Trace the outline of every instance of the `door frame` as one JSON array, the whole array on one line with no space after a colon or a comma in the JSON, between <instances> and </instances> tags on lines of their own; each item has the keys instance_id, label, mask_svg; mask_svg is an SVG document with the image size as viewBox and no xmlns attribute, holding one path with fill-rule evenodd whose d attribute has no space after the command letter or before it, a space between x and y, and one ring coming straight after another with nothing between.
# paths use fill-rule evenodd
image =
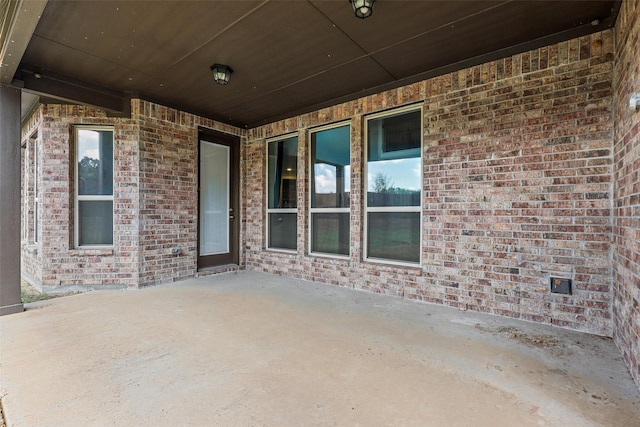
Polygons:
<instances>
[{"instance_id":1,"label":"door frame","mask_svg":"<svg viewBox=\"0 0 640 427\"><path fill-rule=\"evenodd\" d=\"M240 187L240 137L204 128L198 128L198 152L197 165L198 181L197 189L198 193L197 226L197 266L198 270L232 264L239 265L240 231L240 207L239 203ZM229 227L229 253L221 254L200 256L200 240L201 218L200 214L201 194L201 175L200 171L201 151L201 141L208 142L229 147L230 151L229 180L229 195L230 217L234 217L230 220Z\"/></svg>"}]
</instances>

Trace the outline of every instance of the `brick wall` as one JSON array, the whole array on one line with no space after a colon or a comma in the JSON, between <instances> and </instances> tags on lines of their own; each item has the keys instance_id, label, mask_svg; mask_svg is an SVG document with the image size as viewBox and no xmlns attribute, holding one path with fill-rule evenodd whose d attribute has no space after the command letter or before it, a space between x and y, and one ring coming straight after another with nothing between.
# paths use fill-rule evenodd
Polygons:
<instances>
[{"instance_id":1,"label":"brick wall","mask_svg":"<svg viewBox=\"0 0 640 427\"><path fill-rule=\"evenodd\" d=\"M628 105L630 93L640 92L640 7L639 1L624 1L616 25L616 61L614 73L615 113L616 121L614 155L614 236L613 307L614 339L621 351L635 381L640 387L640 133L640 112L630 112Z\"/></svg>"},{"instance_id":2,"label":"brick wall","mask_svg":"<svg viewBox=\"0 0 640 427\"><path fill-rule=\"evenodd\" d=\"M612 281L611 247L612 225L612 104L613 31L605 31L499 60L250 130L243 167L248 185L245 189L246 261L248 268L456 307L524 319L605 335L612 333L610 302ZM364 115L411 103L424 105L423 196L423 264L418 269L362 262L362 192L363 131ZM348 260L307 255L307 128L344 120L352 125L351 228L351 254ZM265 250L265 139L291 132L298 132L300 144L298 178L298 249L295 255ZM573 295L565 296L549 293L549 279L556 276L573 280Z\"/></svg>"},{"instance_id":3,"label":"brick wall","mask_svg":"<svg viewBox=\"0 0 640 427\"><path fill-rule=\"evenodd\" d=\"M176 116L162 118L158 111L164 107L144 103L134 107L134 118L140 127L139 143L140 151L140 247L139 251L140 267L140 285L166 282L194 275L196 267L197 213L198 200L197 189L197 130L193 125L187 126L175 122ZM181 248L182 253L178 255L171 255L172 247Z\"/></svg>"},{"instance_id":4,"label":"brick wall","mask_svg":"<svg viewBox=\"0 0 640 427\"><path fill-rule=\"evenodd\" d=\"M37 127L47 154L42 166L42 206L47 212L37 253L24 256L26 269L46 286L123 284L133 287L178 280L196 275L197 237L197 131L200 126L249 138L242 148L242 240L241 263L250 268L419 300L530 320L607 335L611 334L610 304L612 277L610 250L612 227L611 202L613 33L606 31L445 75L247 131L144 101L132 100L132 118L109 118L104 112L83 106L42 106ZM367 114L412 103L423 104L425 124L424 135L423 265L418 269L362 262L363 123ZM352 128L351 254L348 260L308 255L307 170L308 127L347 120ZM72 246L72 187L69 154L72 124L107 124L115 126L115 240L113 250L77 250ZM299 138L299 207L298 252L290 255L265 250L265 138L297 131ZM555 276L573 279L573 296L549 294L549 278ZM174 246L183 251L177 256L169 252Z\"/></svg>"},{"instance_id":5,"label":"brick wall","mask_svg":"<svg viewBox=\"0 0 640 427\"><path fill-rule=\"evenodd\" d=\"M23 142L36 131L43 154L40 167L40 238L37 244L26 234L23 240L22 260L24 276L40 288L54 292L65 287L143 286L179 280L197 275L197 186L198 128L203 127L243 136L243 130L145 101L132 100L132 118L110 118L105 111L88 107L60 105L42 105L23 127ZM108 125L114 127L114 243L112 248L96 249L75 248L73 240L73 166L71 162L73 125ZM23 190L23 206L29 202L29 194ZM179 256L169 253L174 246L181 249ZM34 172L25 168L25 177Z\"/></svg>"},{"instance_id":6,"label":"brick wall","mask_svg":"<svg viewBox=\"0 0 640 427\"><path fill-rule=\"evenodd\" d=\"M140 171L140 245L139 249L140 271L140 286L169 282L195 276L197 272L198 190L198 127L207 128L242 137L244 130L142 100L133 100L132 119L139 125ZM180 248L180 255L171 254L171 248Z\"/></svg>"},{"instance_id":7,"label":"brick wall","mask_svg":"<svg viewBox=\"0 0 640 427\"><path fill-rule=\"evenodd\" d=\"M64 286L88 287L118 285L135 286L137 282L137 254L133 249L137 244L137 218L130 213L137 211L137 133L130 120L109 118L104 111L89 107L62 105L45 105L40 108L23 128L23 139L37 131L41 151L39 177L40 206L38 243L34 246L30 240L22 253L24 273L36 286L51 290ZM112 249L75 249L73 242L73 166L71 162L73 125L114 125L114 244Z\"/></svg>"},{"instance_id":8,"label":"brick wall","mask_svg":"<svg viewBox=\"0 0 640 427\"><path fill-rule=\"evenodd\" d=\"M40 173L41 217L39 244L33 245L29 208L23 236L23 273L42 287L123 285L134 287L173 281L205 273L197 273L197 173L198 127L209 128L241 137L241 267L299 278L554 325L614 337L636 381L640 384L640 173L639 114L627 110L628 94L640 91L639 2L624 1L615 32L606 31L516 55L246 131L146 101L132 100L132 118L111 118L103 111L87 107L50 105L40 107L23 128L23 142L36 131L43 154ZM363 128L365 115L409 104L421 104L424 110L422 266L413 268L363 262ZM343 121L351 123L351 252L348 260L308 255L308 128ZM77 123L115 126L114 248L103 250L73 249L73 188L70 158L72 127ZM299 140L297 253L291 254L265 250L265 139L297 132ZM573 295L565 296L549 293L550 276L573 279ZM32 192L28 185L23 190L23 205L29 205ZM23 178L32 173L30 164L24 164ZM169 253L174 246L181 249L180 256Z\"/></svg>"}]
</instances>

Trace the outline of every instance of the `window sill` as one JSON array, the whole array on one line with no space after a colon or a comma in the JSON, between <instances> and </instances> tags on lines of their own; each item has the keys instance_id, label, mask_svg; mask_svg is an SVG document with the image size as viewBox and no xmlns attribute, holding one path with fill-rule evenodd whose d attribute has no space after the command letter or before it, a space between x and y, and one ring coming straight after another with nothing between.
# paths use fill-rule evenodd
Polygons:
<instances>
[{"instance_id":1,"label":"window sill","mask_svg":"<svg viewBox=\"0 0 640 427\"><path fill-rule=\"evenodd\" d=\"M107 248L79 248L71 249L68 253L72 256L112 256L114 253L114 249L111 247Z\"/></svg>"},{"instance_id":2,"label":"window sill","mask_svg":"<svg viewBox=\"0 0 640 427\"><path fill-rule=\"evenodd\" d=\"M268 252L280 253L282 254L297 255L297 250L286 249L272 248L266 248L265 250Z\"/></svg>"},{"instance_id":3,"label":"window sill","mask_svg":"<svg viewBox=\"0 0 640 427\"><path fill-rule=\"evenodd\" d=\"M37 255L39 251L39 246L36 244L28 244L24 246L24 250L27 252L31 254Z\"/></svg>"},{"instance_id":4,"label":"window sill","mask_svg":"<svg viewBox=\"0 0 640 427\"><path fill-rule=\"evenodd\" d=\"M365 258L364 262L381 265L392 268L397 268L418 270L422 271L422 267L421 263L412 263L399 261L395 261L386 259L370 258Z\"/></svg>"},{"instance_id":5,"label":"window sill","mask_svg":"<svg viewBox=\"0 0 640 427\"><path fill-rule=\"evenodd\" d=\"M309 251L308 256L316 258L329 259L344 261L348 262L350 259L350 255L344 255L327 253L319 252L310 252Z\"/></svg>"}]
</instances>

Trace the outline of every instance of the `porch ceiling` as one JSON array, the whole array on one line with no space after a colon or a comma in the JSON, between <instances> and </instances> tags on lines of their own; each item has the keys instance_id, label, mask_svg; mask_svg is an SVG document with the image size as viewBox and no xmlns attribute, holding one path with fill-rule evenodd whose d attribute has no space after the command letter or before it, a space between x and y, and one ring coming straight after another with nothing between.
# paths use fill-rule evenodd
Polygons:
<instances>
[{"instance_id":1,"label":"porch ceiling","mask_svg":"<svg viewBox=\"0 0 640 427\"><path fill-rule=\"evenodd\" d=\"M248 1L48 1L34 31L12 31L2 45L21 41L26 48L11 80L28 92L125 112L129 97L140 97L242 127L250 127L348 100L537 47L612 27L621 3L616 1L409 1L381 0L376 3L372 17L364 20L355 18L347 0ZM228 86L214 84L209 68L214 63L228 64L234 71ZM3 48L1 60L4 64L8 59Z\"/></svg>"}]
</instances>

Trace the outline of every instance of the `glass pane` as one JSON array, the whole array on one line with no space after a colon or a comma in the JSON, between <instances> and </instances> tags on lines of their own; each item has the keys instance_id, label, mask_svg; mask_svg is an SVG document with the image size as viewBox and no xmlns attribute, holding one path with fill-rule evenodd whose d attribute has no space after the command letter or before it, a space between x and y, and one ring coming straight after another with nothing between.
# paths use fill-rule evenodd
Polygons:
<instances>
[{"instance_id":1,"label":"glass pane","mask_svg":"<svg viewBox=\"0 0 640 427\"><path fill-rule=\"evenodd\" d=\"M297 189L296 185L297 173L297 152L298 146L296 137L292 137L281 141L273 141L268 143L268 208L272 209L277 208L295 208L297 205Z\"/></svg>"},{"instance_id":2,"label":"glass pane","mask_svg":"<svg viewBox=\"0 0 640 427\"><path fill-rule=\"evenodd\" d=\"M272 213L268 215L269 219L269 248L290 249L295 250L297 246L297 213Z\"/></svg>"},{"instance_id":3,"label":"glass pane","mask_svg":"<svg viewBox=\"0 0 640 427\"><path fill-rule=\"evenodd\" d=\"M349 221L349 213L314 213L312 216L312 251L331 254L349 255L350 234Z\"/></svg>"},{"instance_id":4,"label":"glass pane","mask_svg":"<svg viewBox=\"0 0 640 427\"><path fill-rule=\"evenodd\" d=\"M337 128L330 129L313 133L311 139L311 153L313 169L311 184L311 207L316 208L345 208L350 206L350 125Z\"/></svg>"},{"instance_id":5,"label":"glass pane","mask_svg":"<svg viewBox=\"0 0 640 427\"><path fill-rule=\"evenodd\" d=\"M421 146L421 123L420 110L392 116L369 120L367 126L368 149L367 154L367 207L412 206L420 206L420 193L422 185Z\"/></svg>"},{"instance_id":6,"label":"glass pane","mask_svg":"<svg viewBox=\"0 0 640 427\"><path fill-rule=\"evenodd\" d=\"M109 245L113 244L113 201L79 201L79 229L78 231L79 245Z\"/></svg>"},{"instance_id":7,"label":"glass pane","mask_svg":"<svg viewBox=\"0 0 640 427\"><path fill-rule=\"evenodd\" d=\"M39 189L38 183L39 163L39 158L38 151L37 140L33 140L34 142L34 165L33 174L34 182L33 187L34 197L37 198Z\"/></svg>"},{"instance_id":8,"label":"glass pane","mask_svg":"<svg viewBox=\"0 0 640 427\"><path fill-rule=\"evenodd\" d=\"M421 109L409 112L373 119L367 121L368 148L368 160L372 161L411 158L420 156L421 139Z\"/></svg>"},{"instance_id":9,"label":"glass pane","mask_svg":"<svg viewBox=\"0 0 640 427\"><path fill-rule=\"evenodd\" d=\"M419 263L420 255L420 213L416 212L371 212L368 216L367 256L370 258L375 258Z\"/></svg>"},{"instance_id":10,"label":"glass pane","mask_svg":"<svg viewBox=\"0 0 640 427\"><path fill-rule=\"evenodd\" d=\"M199 255L207 255L229 253L229 173L230 147L202 141L200 145L200 240Z\"/></svg>"},{"instance_id":11,"label":"glass pane","mask_svg":"<svg viewBox=\"0 0 640 427\"><path fill-rule=\"evenodd\" d=\"M78 129L77 133L78 137L77 143L78 175L78 195L113 195L113 131L105 130Z\"/></svg>"},{"instance_id":12,"label":"glass pane","mask_svg":"<svg viewBox=\"0 0 640 427\"><path fill-rule=\"evenodd\" d=\"M34 214L33 218L34 224L34 236L33 240L36 244L38 241L38 206L39 204L37 200L34 204Z\"/></svg>"}]
</instances>

